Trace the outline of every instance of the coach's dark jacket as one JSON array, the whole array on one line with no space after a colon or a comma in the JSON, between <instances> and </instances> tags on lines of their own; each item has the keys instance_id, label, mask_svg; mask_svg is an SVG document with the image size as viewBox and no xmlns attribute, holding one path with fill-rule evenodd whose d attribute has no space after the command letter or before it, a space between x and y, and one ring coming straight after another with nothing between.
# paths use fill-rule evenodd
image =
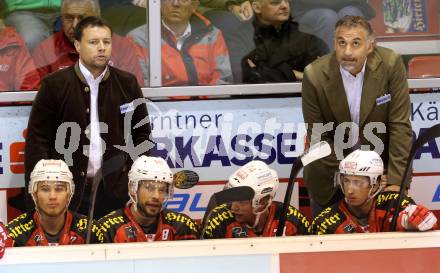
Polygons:
<instances>
[{"instance_id":1,"label":"coach's dark jacket","mask_svg":"<svg viewBox=\"0 0 440 273\"><path fill-rule=\"evenodd\" d=\"M34 101L28 124L25 153L25 177L26 187L28 186L32 169L40 159L65 159L64 155L55 149L57 130L62 131L60 125L67 122L76 123L81 130L79 136L79 143L75 139L75 133L68 129L66 139L60 137L58 145L79 145L72 155L74 165L69 167L73 174L75 185L75 192L69 208L77 211L83 196L87 174L88 158L83 152L84 146L90 144L87 134L90 121L90 89L85 79L81 73L78 62L75 65L49 75L42 80L41 88ZM101 138L106 145L103 157L103 162L116 155L123 154L125 159L125 165L121 168L104 177L104 191L106 203L111 204L108 211L124 206L128 199L127 190L127 174L133 161L128 154L118 149L113 145L127 145L124 136L128 133L124 131L124 118L120 106L128 104L138 98L143 98L141 90L137 83L136 79L132 74L109 66L107 71L99 86L98 105L98 113L99 121L108 125L108 133L101 128ZM146 124L131 130L132 138L134 145L147 141L150 134L150 127L148 122L142 122ZM148 116L146 105L142 103L134 111L130 129ZM33 208L34 205L28 195L26 204L28 209Z\"/></svg>"}]
</instances>

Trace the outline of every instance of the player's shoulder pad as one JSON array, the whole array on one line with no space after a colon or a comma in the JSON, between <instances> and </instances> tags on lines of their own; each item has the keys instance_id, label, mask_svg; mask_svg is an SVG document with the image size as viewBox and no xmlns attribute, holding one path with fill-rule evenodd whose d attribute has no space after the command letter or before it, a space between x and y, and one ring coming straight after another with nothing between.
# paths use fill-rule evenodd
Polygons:
<instances>
[{"instance_id":1,"label":"player's shoulder pad","mask_svg":"<svg viewBox=\"0 0 440 273\"><path fill-rule=\"evenodd\" d=\"M386 192L382 192L377 195L376 200L376 208L380 209L387 210L393 207L395 207L399 197L399 192L387 191ZM400 205L401 208L405 207L409 204L415 204L415 202L410 197L406 196L404 196Z\"/></svg>"},{"instance_id":2,"label":"player's shoulder pad","mask_svg":"<svg viewBox=\"0 0 440 273\"><path fill-rule=\"evenodd\" d=\"M87 216L74 212L71 211L72 217L72 230L76 232L85 236L87 232L88 220ZM92 232L96 233L98 231L98 227L99 227L96 221L94 219L92 222Z\"/></svg>"},{"instance_id":3,"label":"player's shoulder pad","mask_svg":"<svg viewBox=\"0 0 440 273\"><path fill-rule=\"evenodd\" d=\"M235 216L232 212L232 211L228 209L226 204L222 204L222 205L216 207L212 210L210 215L206 222L205 231L205 232L208 236L212 235L214 231L223 230L226 226L235 221Z\"/></svg>"},{"instance_id":4,"label":"player's shoulder pad","mask_svg":"<svg viewBox=\"0 0 440 273\"><path fill-rule=\"evenodd\" d=\"M319 214L315 218L312 223L312 233L320 235L323 234L332 234L336 232L337 227L345 221L346 217L343 213L339 210L338 203L337 203L325 209Z\"/></svg>"},{"instance_id":5,"label":"player's shoulder pad","mask_svg":"<svg viewBox=\"0 0 440 273\"><path fill-rule=\"evenodd\" d=\"M168 224L173 227L177 230L184 228L190 229L194 232L198 233L198 227L194 220L187 215L182 213L176 212L168 209L164 209L163 214L163 219L164 223Z\"/></svg>"},{"instance_id":6,"label":"player's shoulder pad","mask_svg":"<svg viewBox=\"0 0 440 273\"><path fill-rule=\"evenodd\" d=\"M21 235L24 234L30 233L35 227L35 223L33 218L33 214L30 214L24 213L9 222L6 227L10 236L14 239L15 239Z\"/></svg>"},{"instance_id":7,"label":"player's shoulder pad","mask_svg":"<svg viewBox=\"0 0 440 273\"><path fill-rule=\"evenodd\" d=\"M289 205L288 210L286 213L286 220L295 224L297 224L301 223L308 228L310 224L309 221L306 216L301 213L298 209L291 205ZM275 219L280 219L281 214L283 206L283 203L277 201L273 201L276 207L276 210Z\"/></svg>"},{"instance_id":8,"label":"player's shoulder pad","mask_svg":"<svg viewBox=\"0 0 440 273\"><path fill-rule=\"evenodd\" d=\"M111 228L116 228L128 221L124 213L124 208L122 208L117 210L113 211L99 219L97 223L99 227L105 231L106 231Z\"/></svg>"}]
</instances>

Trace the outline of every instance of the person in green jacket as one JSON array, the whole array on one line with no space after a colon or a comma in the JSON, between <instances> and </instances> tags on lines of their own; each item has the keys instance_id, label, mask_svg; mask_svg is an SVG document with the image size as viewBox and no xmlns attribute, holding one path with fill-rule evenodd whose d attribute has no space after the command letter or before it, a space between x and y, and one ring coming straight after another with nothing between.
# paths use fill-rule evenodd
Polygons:
<instances>
[{"instance_id":1,"label":"person in green jacket","mask_svg":"<svg viewBox=\"0 0 440 273\"><path fill-rule=\"evenodd\" d=\"M54 25L58 18L62 0L4 0L6 8L4 12L6 16L5 21L7 25L14 26L19 34L25 41L27 47L30 52L42 41L49 37L54 31Z\"/></svg>"}]
</instances>

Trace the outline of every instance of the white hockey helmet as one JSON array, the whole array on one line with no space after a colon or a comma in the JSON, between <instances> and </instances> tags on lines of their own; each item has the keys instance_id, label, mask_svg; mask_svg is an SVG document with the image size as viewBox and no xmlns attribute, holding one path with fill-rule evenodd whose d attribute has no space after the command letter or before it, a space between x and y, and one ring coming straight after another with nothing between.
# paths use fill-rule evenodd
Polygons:
<instances>
[{"instance_id":1,"label":"white hockey helmet","mask_svg":"<svg viewBox=\"0 0 440 273\"><path fill-rule=\"evenodd\" d=\"M260 201L267 196L270 196L271 201L274 198L278 188L279 184L278 176L276 170L270 169L268 165L262 161L255 160L246 164L233 173L230 177L229 180L225 186L225 188L231 188L241 186L248 186L253 189L255 194L252 200L252 205L255 211L261 206ZM270 205L270 201L269 200L268 205Z\"/></svg>"},{"instance_id":2,"label":"white hockey helmet","mask_svg":"<svg viewBox=\"0 0 440 273\"><path fill-rule=\"evenodd\" d=\"M336 182L340 185L342 190L344 191L342 184L342 175L350 175L365 176L369 178L371 188L374 187L377 183L384 170L384 165L382 160L378 153L374 151L369 151L355 150L342 160L339 165L339 171L336 176L337 181ZM380 187L377 192L373 196L377 194L381 189Z\"/></svg>"},{"instance_id":3,"label":"white hockey helmet","mask_svg":"<svg viewBox=\"0 0 440 273\"><path fill-rule=\"evenodd\" d=\"M68 191L70 195L67 206L70 202L75 190L75 184L74 186L73 176L67 165L63 160L46 159L42 159L38 161L30 175L30 182L28 186L28 190L29 194L33 195L37 190L37 186L39 182L47 181L50 182L62 182L68 184Z\"/></svg>"},{"instance_id":4,"label":"white hockey helmet","mask_svg":"<svg viewBox=\"0 0 440 273\"><path fill-rule=\"evenodd\" d=\"M135 160L128 174L129 186L128 184L129 191L129 195L132 201L136 203L136 200L133 199L137 192L139 185L139 181L147 181L164 182L169 184L168 193L167 198L172 198L173 192L173 174L168 165L164 159L159 157L149 157L144 155Z\"/></svg>"}]
</instances>

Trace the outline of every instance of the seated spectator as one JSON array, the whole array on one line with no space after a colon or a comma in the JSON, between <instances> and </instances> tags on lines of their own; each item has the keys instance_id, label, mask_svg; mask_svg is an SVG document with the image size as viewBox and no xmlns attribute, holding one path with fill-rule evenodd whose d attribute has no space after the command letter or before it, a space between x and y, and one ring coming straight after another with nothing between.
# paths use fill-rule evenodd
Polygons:
<instances>
[{"instance_id":1,"label":"seated spectator","mask_svg":"<svg viewBox=\"0 0 440 273\"><path fill-rule=\"evenodd\" d=\"M25 41L26 46L30 53L42 41L50 36L53 32L54 26L59 16L59 9L61 4L61 0L44 0L46 1L38 0L3 0L6 4L5 14L7 15L5 20L8 25L15 27L17 31Z\"/></svg>"},{"instance_id":2,"label":"seated spectator","mask_svg":"<svg viewBox=\"0 0 440 273\"><path fill-rule=\"evenodd\" d=\"M246 186L251 187L255 193L253 200L231 202L230 204L223 204L213 209L205 224L203 238L214 239L223 238L256 237L271 237L275 236L281 214L283 208L283 204L279 202L273 201L279 185L278 176L275 170L271 169L262 161L255 160L248 163L233 173L224 188L232 188L240 186ZM305 216L300 213L296 208L290 206L286 219L284 236L304 235L309 234L309 223Z\"/></svg>"},{"instance_id":3,"label":"seated spectator","mask_svg":"<svg viewBox=\"0 0 440 273\"><path fill-rule=\"evenodd\" d=\"M398 197L398 192L380 192L385 184L381 181L384 169L381 157L375 151L367 151L355 150L339 163L339 173L336 174L337 182L344 194L345 198L339 202L323 210L314 220L312 224L312 230L314 234L365 233L368 232L380 232L391 231L391 221ZM422 205L418 205L410 198L405 196L399 207L399 215L397 223L397 231L423 231L435 229L437 220L434 214Z\"/></svg>"},{"instance_id":4,"label":"seated spectator","mask_svg":"<svg viewBox=\"0 0 440 273\"><path fill-rule=\"evenodd\" d=\"M254 35L254 28L251 20L244 21L240 21L238 17L229 12L215 11L208 11L205 15L212 23L222 31L229 51L232 73L233 73L234 83L243 83L243 79L241 63L242 59L251 51L256 48L253 37Z\"/></svg>"},{"instance_id":5,"label":"seated spectator","mask_svg":"<svg viewBox=\"0 0 440 273\"><path fill-rule=\"evenodd\" d=\"M12 246L47 246L68 245L85 244L86 240L87 226L87 217L68 210L68 207L74 193L74 186L73 177L66 163L61 160L49 160L41 159L35 166L31 174L29 186L28 190L31 195L35 205L35 212L31 214L24 213L8 223L7 228L9 235L12 239ZM97 242L96 232L98 232L98 228L93 222L91 242Z\"/></svg>"},{"instance_id":6,"label":"seated spectator","mask_svg":"<svg viewBox=\"0 0 440 273\"><path fill-rule=\"evenodd\" d=\"M330 50L333 50L334 46L334 29L337 21L347 15L358 16L362 16L368 19L374 18L376 14L373 8L367 4L367 0L290 0L293 5L292 13L293 19L299 23L301 31L315 35L320 38L326 43Z\"/></svg>"},{"instance_id":7,"label":"seated spectator","mask_svg":"<svg viewBox=\"0 0 440 273\"><path fill-rule=\"evenodd\" d=\"M196 85L215 85L232 83L232 75L228 51L222 35L221 31L215 27L204 17L196 11L198 5L198 1L190 0L162 0L161 4L162 24L162 85L167 86ZM143 25L128 34L144 49L144 56L146 55L147 47L145 36L147 26Z\"/></svg>"},{"instance_id":8,"label":"seated spectator","mask_svg":"<svg viewBox=\"0 0 440 273\"><path fill-rule=\"evenodd\" d=\"M290 6L288 0L252 0L252 7L255 14L253 24L255 29L254 40L256 48L242 59L243 81L249 83L282 82L301 81L304 68L310 63L319 57L327 53L328 49L323 41L312 35L304 33L298 30L298 25L290 19Z\"/></svg>"},{"instance_id":9,"label":"seated spectator","mask_svg":"<svg viewBox=\"0 0 440 273\"><path fill-rule=\"evenodd\" d=\"M33 61L22 39L13 27L6 27L1 17L0 19L0 91L25 90L37 90L40 80L40 78L36 69Z\"/></svg>"},{"instance_id":10,"label":"seated spectator","mask_svg":"<svg viewBox=\"0 0 440 273\"><path fill-rule=\"evenodd\" d=\"M112 212L100 219L99 221L101 228L99 236L107 243L143 242L160 241L185 240L198 239L198 229L196 223L188 216L184 214L165 209L165 205L168 199L172 198L174 185L173 174L164 159L157 157L140 156L133 164L128 174L129 181L128 185L130 201L125 207Z\"/></svg>"},{"instance_id":11,"label":"seated spectator","mask_svg":"<svg viewBox=\"0 0 440 273\"><path fill-rule=\"evenodd\" d=\"M147 0L99 0L101 9L102 18L109 22L112 27L113 31L118 34L124 36L130 31L144 24L146 24L147 20L147 13L146 9L147 5Z\"/></svg>"},{"instance_id":12,"label":"seated spectator","mask_svg":"<svg viewBox=\"0 0 440 273\"><path fill-rule=\"evenodd\" d=\"M36 66L41 78L48 74L75 64L79 60L79 55L74 46L74 28L82 18L89 16L100 16L100 8L95 0L64 0L61 8L61 12L63 24L63 30L56 33L41 43L34 51L32 55ZM129 40L114 33L112 39L112 54L110 64L115 67L133 73L137 78L140 86L143 86L143 75L136 56L133 52L135 47Z\"/></svg>"}]
</instances>

